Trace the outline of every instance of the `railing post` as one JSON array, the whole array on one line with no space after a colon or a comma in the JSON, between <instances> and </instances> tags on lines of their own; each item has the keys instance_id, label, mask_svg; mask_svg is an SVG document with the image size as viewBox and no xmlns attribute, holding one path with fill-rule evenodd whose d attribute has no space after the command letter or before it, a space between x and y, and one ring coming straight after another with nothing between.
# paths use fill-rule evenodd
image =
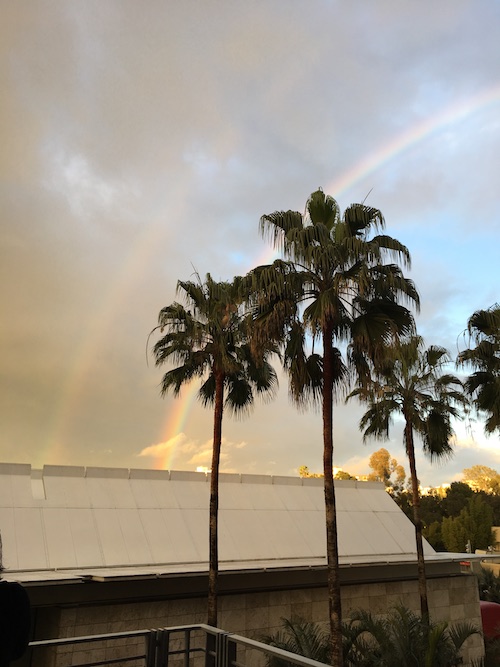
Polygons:
<instances>
[{"instance_id":1,"label":"railing post","mask_svg":"<svg viewBox=\"0 0 500 667\"><path fill-rule=\"evenodd\" d=\"M146 648L146 662L145 660L146 667L156 667L156 661L157 631L151 629L145 638Z\"/></svg>"},{"instance_id":2,"label":"railing post","mask_svg":"<svg viewBox=\"0 0 500 667\"><path fill-rule=\"evenodd\" d=\"M167 629L162 629L158 631L157 642L156 667L167 667L169 658L169 647L170 633Z\"/></svg>"},{"instance_id":3,"label":"railing post","mask_svg":"<svg viewBox=\"0 0 500 667\"><path fill-rule=\"evenodd\" d=\"M205 667L215 667L216 663L217 655L217 636L211 633L207 632L206 634L205 649ZM212 655L213 652L216 655Z\"/></svg>"},{"instance_id":4,"label":"railing post","mask_svg":"<svg viewBox=\"0 0 500 667\"><path fill-rule=\"evenodd\" d=\"M228 636L227 653L227 666L230 667L236 663L237 659L237 645L235 641L231 641Z\"/></svg>"},{"instance_id":5,"label":"railing post","mask_svg":"<svg viewBox=\"0 0 500 667\"><path fill-rule=\"evenodd\" d=\"M191 640L191 630L186 630L184 636L184 667L189 667L190 662Z\"/></svg>"},{"instance_id":6,"label":"railing post","mask_svg":"<svg viewBox=\"0 0 500 667\"><path fill-rule=\"evenodd\" d=\"M206 641L206 652L205 667L229 667L236 662L236 643L230 640L230 634L225 632L218 632L214 635L207 632Z\"/></svg>"}]
</instances>

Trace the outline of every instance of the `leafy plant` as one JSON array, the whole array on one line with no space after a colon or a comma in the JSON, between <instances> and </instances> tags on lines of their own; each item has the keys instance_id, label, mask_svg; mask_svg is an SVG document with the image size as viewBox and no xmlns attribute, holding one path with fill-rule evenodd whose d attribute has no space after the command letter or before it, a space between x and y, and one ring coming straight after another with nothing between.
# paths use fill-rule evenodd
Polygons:
<instances>
[{"instance_id":1,"label":"leafy plant","mask_svg":"<svg viewBox=\"0 0 500 667\"><path fill-rule=\"evenodd\" d=\"M494 573L491 569L481 567L481 568L477 575L478 580L479 596L481 600L492 602L500 603L500 577Z\"/></svg>"},{"instance_id":2,"label":"leafy plant","mask_svg":"<svg viewBox=\"0 0 500 667\"><path fill-rule=\"evenodd\" d=\"M318 623L306 621L300 618L293 618L290 620L282 617L283 629L279 631L274 635L268 635L261 637L261 641L274 647L282 649L298 655L319 661L325 663L329 663L330 659L329 635L326 629ZM278 658L274 656L269 656L267 662L268 667L287 667L291 664L283 659Z\"/></svg>"},{"instance_id":3,"label":"leafy plant","mask_svg":"<svg viewBox=\"0 0 500 667\"><path fill-rule=\"evenodd\" d=\"M446 622L438 623L428 622L400 604L394 608L385 616L376 616L365 610L359 610L343 623L343 658L345 667L457 667L463 664L461 649L468 638L481 632L470 622L461 622L451 625ZM330 654L327 633L321 624L309 622L296 618L291 620L283 619L283 628L276 635L263 637L262 641L274 646L330 665ZM274 657L268 658L267 667L288 667L290 663L285 660Z\"/></svg>"},{"instance_id":4,"label":"leafy plant","mask_svg":"<svg viewBox=\"0 0 500 667\"><path fill-rule=\"evenodd\" d=\"M346 667L454 667L463 664L460 650L467 639L480 631L470 622L462 622L451 625L445 622L439 623L428 622L401 605L391 610L386 617L377 617L363 610L356 612L348 623L350 651L345 658Z\"/></svg>"}]
</instances>

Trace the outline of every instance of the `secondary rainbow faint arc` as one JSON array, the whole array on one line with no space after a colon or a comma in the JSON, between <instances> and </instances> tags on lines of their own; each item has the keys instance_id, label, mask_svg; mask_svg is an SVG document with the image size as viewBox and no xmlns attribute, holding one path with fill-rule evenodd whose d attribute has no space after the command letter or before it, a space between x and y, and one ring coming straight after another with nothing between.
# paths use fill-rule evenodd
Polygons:
<instances>
[{"instance_id":1,"label":"secondary rainbow faint arc","mask_svg":"<svg viewBox=\"0 0 500 667\"><path fill-rule=\"evenodd\" d=\"M86 323L86 335L76 347L72 365L59 392L49 431L38 452L36 464L60 463L65 449L64 443L68 438L66 434L72 417L76 413L80 395L84 389L91 360L99 348L101 339L112 334L110 328L114 316L124 304L129 292L129 287L141 272L143 267L167 233L164 223L165 209L159 197L157 204L157 213L153 218L147 234L140 234L138 242L123 263L115 279L102 292L100 302L96 306L94 312L89 314ZM175 217L179 212L168 201L169 213ZM184 192L179 193L179 200L189 195L187 184Z\"/></svg>"},{"instance_id":2,"label":"secondary rainbow faint arc","mask_svg":"<svg viewBox=\"0 0 500 667\"><path fill-rule=\"evenodd\" d=\"M337 198L356 183L392 160L399 155L436 132L451 124L461 122L469 116L493 103L497 102L500 98L500 83L498 85L462 102L450 106L431 117L423 120L397 136L391 141L366 156L327 185L326 192ZM183 431L190 411L196 397L198 387L192 384L186 393L179 401L179 406L169 414L162 430L166 441ZM276 254L273 248L264 252L252 266L270 262ZM167 467L171 464L175 452L171 450L165 463Z\"/></svg>"}]
</instances>

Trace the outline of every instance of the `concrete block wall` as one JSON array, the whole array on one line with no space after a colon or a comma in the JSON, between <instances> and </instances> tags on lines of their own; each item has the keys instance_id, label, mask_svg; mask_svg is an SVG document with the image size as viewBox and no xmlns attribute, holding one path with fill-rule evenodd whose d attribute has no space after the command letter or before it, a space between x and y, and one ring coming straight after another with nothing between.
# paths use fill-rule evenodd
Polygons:
<instances>
[{"instance_id":1,"label":"concrete block wall","mask_svg":"<svg viewBox=\"0 0 500 667\"><path fill-rule=\"evenodd\" d=\"M171 600L69 608L61 608L54 616L51 636L67 637L201 623L206 622L206 601L203 597L194 599ZM328 600L326 588L257 592L219 596L219 627L229 632L259 640L262 636L276 633L281 627L281 618L301 617L306 620L326 623L328 615ZM477 581L474 574L428 580L429 601L432 620L453 622L467 620L481 627ZM356 609L366 609L376 614L382 614L395 605L401 603L418 613L420 608L417 581L396 581L367 584L344 585L342 589L343 616L347 617ZM144 651L144 640L122 641L118 644L109 642L94 648L91 657L89 644L60 648L34 663L46 667L56 667L81 663L89 659L109 659L123 656L126 646L139 653ZM481 636L476 636L468 640L464 652L465 664L484 655L484 648ZM256 665L262 663L252 651L238 659Z\"/></svg>"}]
</instances>

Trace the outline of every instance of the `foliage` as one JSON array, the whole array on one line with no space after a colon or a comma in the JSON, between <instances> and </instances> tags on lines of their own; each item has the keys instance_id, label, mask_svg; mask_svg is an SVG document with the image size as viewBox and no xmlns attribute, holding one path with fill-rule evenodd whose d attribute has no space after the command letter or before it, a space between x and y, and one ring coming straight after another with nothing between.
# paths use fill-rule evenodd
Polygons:
<instances>
[{"instance_id":1,"label":"foliage","mask_svg":"<svg viewBox=\"0 0 500 667\"><path fill-rule=\"evenodd\" d=\"M324 627L317 623L306 621L300 618L293 618L290 620L283 618L281 619L283 628L274 635L266 635L259 638L262 642L283 650L327 664L330 662L330 652L329 637L328 633ZM290 663L283 659L280 659L274 656L268 656L267 661L268 667L289 667Z\"/></svg>"},{"instance_id":2,"label":"foliage","mask_svg":"<svg viewBox=\"0 0 500 667\"><path fill-rule=\"evenodd\" d=\"M369 474L368 479L383 482L386 488L389 487L396 493L403 490L406 474L404 469L395 458L391 456L386 448L381 448L372 454L369 460L369 466L373 472ZM391 479L394 473L396 479Z\"/></svg>"},{"instance_id":3,"label":"foliage","mask_svg":"<svg viewBox=\"0 0 500 667\"><path fill-rule=\"evenodd\" d=\"M263 395L267 392L272 393L277 384L277 375L267 359L276 349L271 343L255 346L251 338L251 320L246 314L243 306L245 281L238 277L231 282L215 282L208 273L204 281L178 281L178 291L183 293L188 308L177 302L163 308L159 313L158 325L153 331L159 330L162 335L153 348L156 365L178 364L165 373L161 382L161 395L171 391L177 397L183 386L196 378L202 382L197 396L205 406L212 406L214 411L214 428L210 488L208 625L217 626L218 529L218 481L222 434L222 423L224 410L237 414L245 413L252 407L255 393Z\"/></svg>"},{"instance_id":4,"label":"foliage","mask_svg":"<svg viewBox=\"0 0 500 667\"><path fill-rule=\"evenodd\" d=\"M480 599L486 601L500 603L500 578L492 569L485 567L481 567L480 571L477 573L479 594Z\"/></svg>"},{"instance_id":5,"label":"foliage","mask_svg":"<svg viewBox=\"0 0 500 667\"><path fill-rule=\"evenodd\" d=\"M347 397L356 396L369 407L359 422L365 439L370 436L387 440L394 415L401 415L404 421L404 442L409 464L412 489L413 520L415 524L419 587L422 617L428 615L427 592L422 537L422 522L420 514L420 498L415 456L414 433L420 436L424 451L431 459L442 458L452 454L450 441L452 434L451 419L461 416L458 409L464 402L461 382L454 376L443 372L450 357L444 348L436 346L425 347L421 336L413 335L404 340L395 340L378 364L373 364L371 377Z\"/></svg>"},{"instance_id":6,"label":"foliage","mask_svg":"<svg viewBox=\"0 0 500 667\"><path fill-rule=\"evenodd\" d=\"M403 304L418 304L418 296L413 282L405 278L397 260L409 265L409 252L404 245L387 235L377 233L385 227L381 211L362 204L353 204L341 215L337 201L318 190L308 198L305 213L290 211L276 211L261 217L261 232L268 235L284 257L266 266L257 267L253 272L256 314L255 329L260 339L280 341L284 354L284 367L288 374L290 395L298 406L320 405L323 419L323 459L329 599L329 612L333 660L341 665L341 612L335 496L333 478L333 400L355 371L360 377L366 373L367 364L377 358L386 342L395 335L409 333L414 330L413 316ZM342 344L348 345L349 353L346 363L338 346ZM322 347L322 355L314 348L319 342Z\"/></svg>"},{"instance_id":7,"label":"foliage","mask_svg":"<svg viewBox=\"0 0 500 667\"><path fill-rule=\"evenodd\" d=\"M461 553L465 551L466 546L470 541L470 546L472 554L477 549L486 549L493 544L492 523L493 512L491 508L480 495L475 494L467 501L467 506L463 508L458 517L451 517L443 519L441 532L443 541L448 551Z\"/></svg>"},{"instance_id":8,"label":"foliage","mask_svg":"<svg viewBox=\"0 0 500 667\"><path fill-rule=\"evenodd\" d=\"M343 480L356 480L357 478L351 475L347 472L342 470L338 470L334 475L334 479Z\"/></svg>"},{"instance_id":9,"label":"foliage","mask_svg":"<svg viewBox=\"0 0 500 667\"><path fill-rule=\"evenodd\" d=\"M423 534L436 551L446 551L447 549L443 540L442 531L443 520L458 517L463 510L469 506L469 501L473 498L480 498L485 504L491 508L491 526L500 526L500 496L482 491L473 491L468 484L461 482L453 482L446 490L445 496L441 496L436 493L431 493L420 498L420 512ZM411 496L406 493L400 493L393 496L400 508L411 518L413 510ZM463 552L468 538L463 542L464 534L456 536L453 543L456 551L460 544L459 552Z\"/></svg>"},{"instance_id":10,"label":"foliage","mask_svg":"<svg viewBox=\"0 0 500 667\"><path fill-rule=\"evenodd\" d=\"M476 311L469 319L467 328L470 340L476 345L461 352L457 361L458 365L464 367L471 367L474 371L465 382L465 389L472 398L477 412L486 415L485 432L490 434L496 431L500 431L500 304L495 304L488 309Z\"/></svg>"},{"instance_id":11,"label":"foliage","mask_svg":"<svg viewBox=\"0 0 500 667\"><path fill-rule=\"evenodd\" d=\"M397 606L389 612L387 616L375 616L368 612L362 610L355 612L349 620L343 623L343 657L345 667L454 667L462 664L460 653L466 639L480 632L471 623L463 622L452 625L445 623L428 623L403 606ZM330 665L328 636L320 624L294 619L290 620L282 619L283 627L276 635L263 637L261 641L277 647ZM283 659L268 657L268 667L289 667L290 663Z\"/></svg>"},{"instance_id":12,"label":"foliage","mask_svg":"<svg viewBox=\"0 0 500 667\"><path fill-rule=\"evenodd\" d=\"M347 627L346 645L348 649L346 667L454 667L462 664L461 650L466 640L474 634L480 634L479 630L469 622L462 622L451 625L447 623L433 623L421 618L403 606L397 606L385 617L375 616L365 611L357 611L352 617Z\"/></svg>"},{"instance_id":13,"label":"foliage","mask_svg":"<svg viewBox=\"0 0 500 667\"><path fill-rule=\"evenodd\" d=\"M453 482L448 489L445 497L442 502L444 516L451 517L457 517L467 504L468 500L473 497L474 492L468 485L463 482Z\"/></svg>"},{"instance_id":14,"label":"foliage","mask_svg":"<svg viewBox=\"0 0 500 667\"><path fill-rule=\"evenodd\" d=\"M431 523L423 528L423 535L434 549L439 552L443 552L446 551L446 547L443 541L442 536L442 522L436 520Z\"/></svg>"},{"instance_id":15,"label":"foliage","mask_svg":"<svg viewBox=\"0 0 500 667\"><path fill-rule=\"evenodd\" d=\"M301 478L323 478L325 474L321 473L316 473L310 472L307 466L304 465L299 467L298 471ZM348 472L341 470L337 470L334 475L334 479L345 480L356 480L356 477L352 476Z\"/></svg>"},{"instance_id":16,"label":"foliage","mask_svg":"<svg viewBox=\"0 0 500 667\"><path fill-rule=\"evenodd\" d=\"M424 526L428 526L434 522L439 521L443 518L442 509L442 500L439 496L431 494L422 495L420 499L420 509L422 522Z\"/></svg>"},{"instance_id":17,"label":"foliage","mask_svg":"<svg viewBox=\"0 0 500 667\"><path fill-rule=\"evenodd\" d=\"M492 509L493 515L493 526L500 526L500 494L491 494L483 492L479 492L479 494Z\"/></svg>"},{"instance_id":18,"label":"foliage","mask_svg":"<svg viewBox=\"0 0 500 667\"><path fill-rule=\"evenodd\" d=\"M480 491L490 494L499 494L500 490L500 474L495 470L487 466L481 465L475 465L471 467L464 469L462 473L464 480L473 490Z\"/></svg>"},{"instance_id":19,"label":"foliage","mask_svg":"<svg viewBox=\"0 0 500 667\"><path fill-rule=\"evenodd\" d=\"M323 473L314 473L309 470L308 466L303 465L299 467L298 471L301 478L323 478Z\"/></svg>"}]
</instances>

